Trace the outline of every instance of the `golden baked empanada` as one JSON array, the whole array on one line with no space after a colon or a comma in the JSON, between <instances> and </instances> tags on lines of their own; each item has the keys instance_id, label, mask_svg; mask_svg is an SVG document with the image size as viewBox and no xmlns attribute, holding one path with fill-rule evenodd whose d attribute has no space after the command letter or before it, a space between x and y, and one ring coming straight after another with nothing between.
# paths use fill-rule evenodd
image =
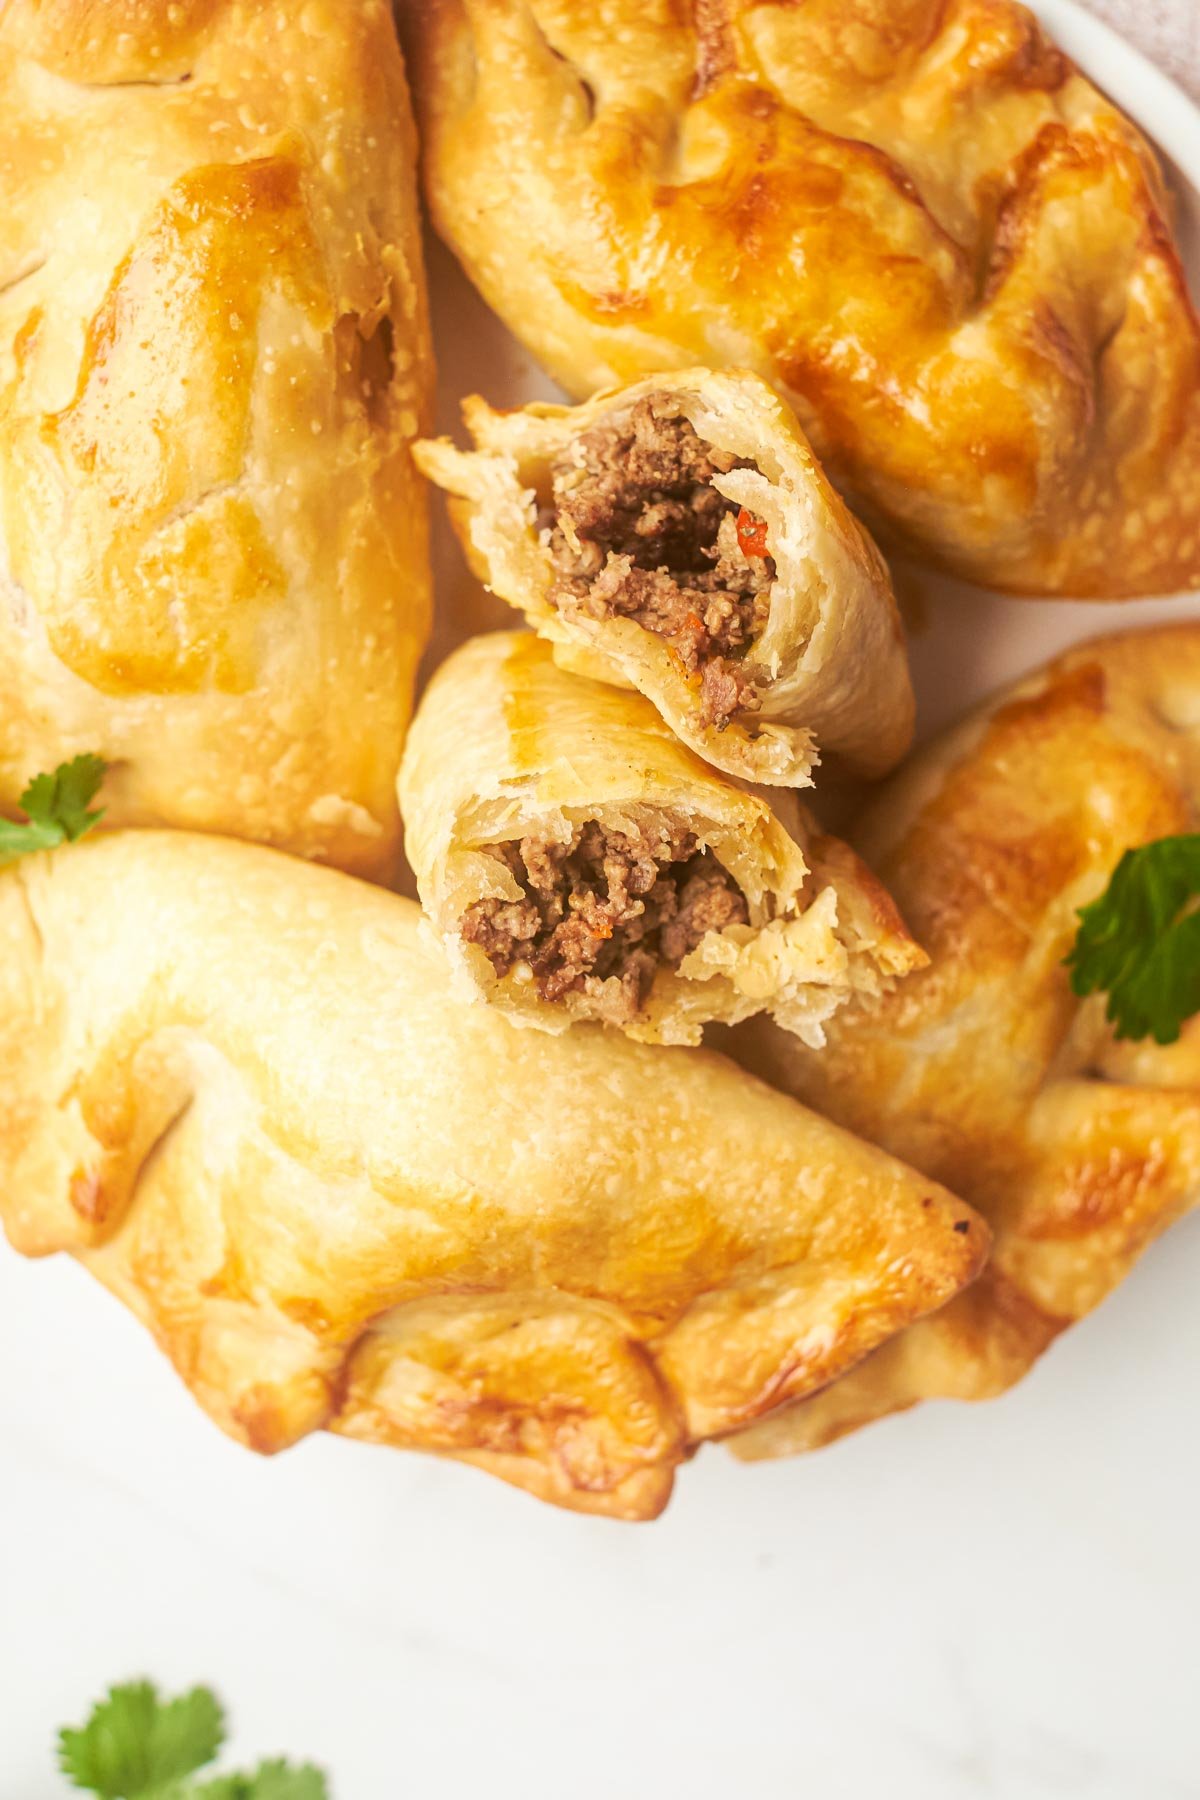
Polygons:
<instances>
[{"instance_id":1,"label":"golden baked empanada","mask_svg":"<svg viewBox=\"0 0 1200 1800\"><path fill-rule=\"evenodd\" d=\"M1023 1375L1056 1335L1115 1288L1150 1241L1200 1197L1200 1017L1170 1046L1115 1041L1102 998L1076 999L1063 964L1078 927L1077 908L1097 898L1126 848L1200 829L1200 630L1200 624L1107 639L1078 648L919 754L879 798L860 836L933 960L894 995L847 1006L833 1021L820 1056L759 1021L742 1028L739 1053L751 1066L830 1116L963 1193L991 1221L994 1256L973 1290L886 1346L849 1377L738 1440L739 1454L767 1457L817 1445L882 1415L932 1397L984 1398L1000 1392Z\"/></svg>"},{"instance_id":2,"label":"golden baked empanada","mask_svg":"<svg viewBox=\"0 0 1200 1800\"><path fill-rule=\"evenodd\" d=\"M573 395L689 363L751 365L785 389L832 476L872 524L958 573L1011 591L1116 596L1200 586L1200 335L1171 233L1169 204L1155 159L1137 130L1051 44L1028 9L1002 0L612 0L415 0L408 10L417 47L427 193L436 224L488 301Z\"/></svg>"},{"instance_id":3,"label":"golden baked empanada","mask_svg":"<svg viewBox=\"0 0 1200 1800\"><path fill-rule=\"evenodd\" d=\"M904 638L888 573L874 545L828 484L790 410L766 382L745 372L693 369L595 396L577 409L542 403L498 414L475 396L463 408L476 448L464 454L445 439L417 445L422 470L455 497L450 509L474 568L502 599L520 610L566 666L643 692L687 745L726 773L758 783L789 786L808 782L818 744L869 776L890 770L911 742L914 708Z\"/></svg>"},{"instance_id":4,"label":"golden baked empanada","mask_svg":"<svg viewBox=\"0 0 1200 1800\"><path fill-rule=\"evenodd\" d=\"M0 1215L16 1248L32 1254L72 1250L148 1324L201 1404L234 1437L269 1452L318 1429L465 1458L559 1504L630 1519L655 1515L690 1448L821 1385L974 1276L986 1249L986 1228L951 1195L707 1052L652 1049L588 1026L559 1038L515 1029L492 1008L453 1001L441 952L425 940L413 902L257 846L179 833L124 832L20 862L0 875Z\"/></svg>"},{"instance_id":5,"label":"golden baked empanada","mask_svg":"<svg viewBox=\"0 0 1200 1800\"><path fill-rule=\"evenodd\" d=\"M364 871L387 872L399 850L394 784L429 607L424 493L408 449L423 420L431 369L414 187L415 146L399 52L386 0L191 0L191 4L9 0L0 13L0 809L13 805L29 776L85 750L111 763L105 796L111 822L166 822L247 835Z\"/></svg>"},{"instance_id":6,"label":"golden baked empanada","mask_svg":"<svg viewBox=\"0 0 1200 1800\"><path fill-rule=\"evenodd\" d=\"M558 1031L581 1019L598 1019L646 1042L698 1043L709 1020L733 1022L764 1011L819 1046L824 1019L854 991L873 991L925 961L886 895L846 846L823 837L788 794L790 832L765 799L716 772L681 744L642 696L561 670L546 645L529 633L496 633L468 641L435 674L412 723L399 782L406 848L423 904L453 961L475 988L518 1021Z\"/></svg>"}]
</instances>

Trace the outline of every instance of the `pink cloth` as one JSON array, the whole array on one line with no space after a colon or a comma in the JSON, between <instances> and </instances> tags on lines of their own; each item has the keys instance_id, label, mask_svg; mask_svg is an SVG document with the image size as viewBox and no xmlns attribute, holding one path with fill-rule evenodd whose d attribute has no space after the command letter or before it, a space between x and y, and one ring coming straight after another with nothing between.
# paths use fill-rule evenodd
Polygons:
<instances>
[{"instance_id":1,"label":"pink cloth","mask_svg":"<svg viewBox=\"0 0 1200 1800\"><path fill-rule=\"evenodd\" d=\"M1196 98L1200 100L1200 0L1083 0L1089 9L1104 19L1158 64Z\"/></svg>"}]
</instances>

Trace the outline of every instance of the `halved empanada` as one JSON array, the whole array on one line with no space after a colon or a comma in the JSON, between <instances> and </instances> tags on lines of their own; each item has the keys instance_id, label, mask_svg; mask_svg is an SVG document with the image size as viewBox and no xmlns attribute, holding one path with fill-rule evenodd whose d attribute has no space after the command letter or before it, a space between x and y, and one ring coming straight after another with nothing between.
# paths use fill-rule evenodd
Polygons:
<instances>
[{"instance_id":1,"label":"halved empanada","mask_svg":"<svg viewBox=\"0 0 1200 1800\"><path fill-rule=\"evenodd\" d=\"M471 640L443 664L425 693L411 730L399 782L406 846L423 904L454 963L487 998L519 1021L558 1031L577 1020L598 1019L645 1041L697 1043L708 1020L734 1022L766 1009L781 1025L819 1046L824 1021L852 992L873 992L925 961L881 887L845 846L823 836L789 794L773 795L780 812L689 752L642 696L563 671L541 641L529 633L498 633Z\"/></svg>"},{"instance_id":2,"label":"halved empanada","mask_svg":"<svg viewBox=\"0 0 1200 1800\"><path fill-rule=\"evenodd\" d=\"M416 49L426 191L435 223L491 306L575 397L669 367L749 365L786 391L830 474L873 527L967 577L1016 592L1120 596L1200 587L1200 333L1171 231L1171 204L1153 154L1137 130L1052 44L1027 7L1004 0L619 0L423 0L405 10Z\"/></svg>"},{"instance_id":3,"label":"halved empanada","mask_svg":"<svg viewBox=\"0 0 1200 1800\"><path fill-rule=\"evenodd\" d=\"M820 1056L758 1020L738 1033L736 1051L754 1070L967 1196L993 1224L995 1252L976 1288L886 1346L852 1375L738 1440L739 1455L770 1456L813 1447L884 1414L932 1397L989 1398L1020 1378L1061 1330L1088 1312L1118 1284L1153 1238L1200 1198L1200 1017L1173 1046L1117 1042L1104 1018L1104 996L1076 999L1063 964L1078 926L1077 908L1097 898L1126 848L1200 828L1200 624L1097 641L1076 649L928 748L883 792L859 835L932 956L895 996L851 1003L832 1023Z\"/></svg>"},{"instance_id":4,"label":"halved empanada","mask_svg":"<svg viewBox=\"0 0 1200 1800\"><path fill-rule=\"evenodd\" d=\"M229 1433L260 1450L279 1450L317 1428L464 1458L561 1505L628 1519L655 1515L690 1449L828 1381L975 1275L986 1248L987 1231L953 1196L706 1052L653 1049L589 1027L558 1038L515 1029L493 1008L454 1001L441 952L424 940L412 901L249 844L170 833L115 833L0 873L0 1215L16 1248L32 1254L72 1250L148 1324L200 1402Z\"/></svg>"},{"instance_id":5,"label":"halved empanada","mask_svg":"<svg viewBox=\"0 0 1200 1800\"><path fill-rule=\"evenodd\" d=\"M911 741L914 708L905 643L888 574L874 545L828 484L789 408L766 383L747 373L696 369L600 394L576 409L543 403L500 414L475 397L463 406L476 449L463 454L445 439L417 446L419 467L456 498L451 510L474 567L499 596L521 611L566 666L645 693L679 737L717 768L745 780L788 787L808 782L817 747L837 753L862 774L882 774L898 760Z\"/></svg>"}]
</instances>

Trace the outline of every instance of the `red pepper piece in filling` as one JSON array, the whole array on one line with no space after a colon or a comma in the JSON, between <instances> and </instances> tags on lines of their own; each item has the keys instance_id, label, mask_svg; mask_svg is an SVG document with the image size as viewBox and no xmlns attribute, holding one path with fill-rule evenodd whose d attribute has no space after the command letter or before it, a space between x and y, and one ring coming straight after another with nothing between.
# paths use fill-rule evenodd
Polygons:
<instances>
[{"instance_id":1,"label":"red pepper piece in filling","mask_svg":"<svg viewBox=\"0 0 1200 1800\"><path fill-rule=\"evenodd\" d=\"M739 547L746 557L765 557L767 553L767 527L765 521L759 519L743 506L739 510L736 521L736 530Z\"/></svg>"}]
</instances>

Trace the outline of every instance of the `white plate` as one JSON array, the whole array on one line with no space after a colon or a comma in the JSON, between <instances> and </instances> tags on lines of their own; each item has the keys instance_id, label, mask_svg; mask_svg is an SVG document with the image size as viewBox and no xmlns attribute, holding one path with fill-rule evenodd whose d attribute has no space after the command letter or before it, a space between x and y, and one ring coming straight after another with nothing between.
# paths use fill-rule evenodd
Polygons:
<instances>
[{"instance_id":1,"label":"white plate","mask_svg":"<svg viewBox=\"0 0 1200 1800\"><path fill-rule=\"evenodd\" d=\"M732 1800L1162 1800L1200 1794L1197 1741L1196 1370L1200 1365L1200 1231L1185 1225L1153 1252L1114 1300L1056 1347L1018 1391L986 1407L929 1406L807 1460L745 1469L713 1450L682 1473L673 1507L656 1527L626 1528L556 1514L470 1470L321 1438L270 1464L225 1443L200 1415L131 1319L66 1259L38 1266L0 1255L0 1793L31 1800L54 1794L50 1736L111 1679L144 1669L169 1684L214 1680L238 1714L237 1753L311 1753L334 1772L338 1800L602 1800ZM1200 611L1198 599L1113 608L986 601L963 605L939 583L914 648L924 728L1077 636ZM1043 0L1041 9L1065 46L1191 173L1181 190L1193 246L1200 213L1200 114L1155 70L1066 0ZM548 389L438 251L432 259L449 428L469 387L508 403ZM442 644L473 620L456 553L446 547Z\"/></svg>"}]
</instances>

